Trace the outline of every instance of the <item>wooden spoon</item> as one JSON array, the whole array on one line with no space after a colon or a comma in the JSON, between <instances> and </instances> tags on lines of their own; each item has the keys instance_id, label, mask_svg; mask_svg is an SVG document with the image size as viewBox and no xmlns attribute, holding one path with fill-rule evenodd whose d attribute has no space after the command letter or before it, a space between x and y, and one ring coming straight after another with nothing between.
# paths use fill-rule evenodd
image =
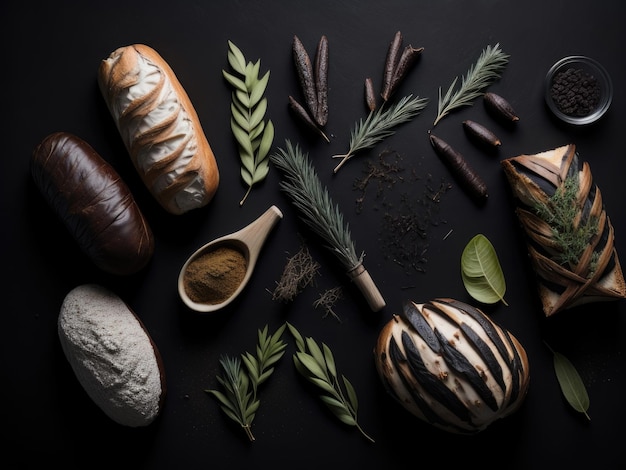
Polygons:
<instances>
[{"instance_id":1,"label":"wooden spoon","mask_svg":"<svg viewBox=\"0 0 626 470\"><path fill-rule=\"evenodd\" d=\"M183 265L178 278L178 288L180 299L191 309L203 313L214 312L224 307L230 303L243 291L253 272L261 249L269 234L275 225L283 216L282 212L275 206L271 206L268 210L250 224L240 230L213 240L196 250ZM200 303L191 299L186 290L184 280L186 271L190 263L202 255L220 247L227 247L237 250L243 255L246 262L246 272L238 287L228 298L220 303Z\"/></svg>"}]
</instances>

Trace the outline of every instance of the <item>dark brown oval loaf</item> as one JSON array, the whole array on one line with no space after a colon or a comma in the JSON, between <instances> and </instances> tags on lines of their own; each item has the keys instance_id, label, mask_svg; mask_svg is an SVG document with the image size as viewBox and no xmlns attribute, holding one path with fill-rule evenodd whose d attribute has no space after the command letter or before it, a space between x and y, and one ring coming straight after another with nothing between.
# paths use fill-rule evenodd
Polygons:
<instances>
[{"instance_id":1,"label":"dark brown oval loaf","mask_svg":"<svg viewBox=\"0 0 626 470\"><path fill-rule=\"evenodd\" d=\"M31 161L31 173L35 183L48 203L63 222L84 253L102 270L118 275L133 274L146 266L154 253L154 240L153 233L128 187L112 166L108 163L86 142L70 133L58 132L49 135L35 148Z\"/></svg>"}]
</instances>

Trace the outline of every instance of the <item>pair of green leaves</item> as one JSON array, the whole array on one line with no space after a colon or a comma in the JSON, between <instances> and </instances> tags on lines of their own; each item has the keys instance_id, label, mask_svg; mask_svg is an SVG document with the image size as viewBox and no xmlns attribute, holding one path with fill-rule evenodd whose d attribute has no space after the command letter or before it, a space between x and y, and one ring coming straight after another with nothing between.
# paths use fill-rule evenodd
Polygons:
<instances>
[{"instance_id":1,"label":"pair of green leaves","mask_svg":"<svg viewBox=\"0 0 626 470\"><path fill-rule=\"evenodd\" d=\"M506 305L508 305L504 299L504 295L506 290L506 284L503 272L501 268L497 254L491 242L482 234L476 234L465 247L462 253L461 260L461 272L464 285L469 294L477 301L487 304L491 304L501 301Z\"/></svg>"},{"instance_id":2,"label":"pair of green leaves","mask_svg":"<svg viewBox=\"0 0 626 470\"><path fill-rule=\"evenodd\" d=\"M250 441L255 441L254 435L251 430L251 425L261 402L258 397L258 387L268 379L274 370L274 365L284 354L286 343L280 339L287 325L283 324L273 335L269 335L267 324L263 329L258 331L258 343L256 349L256 355L246 352L239 357L232 357L224 354L219 360L225 375L217 377L218 382L223 386L223 391L211 389L204 391L214 396L220 402L221 408L228 417L241 425ZM245 366L245 371L242 367L242 362Z\"/></svg>"},{"instance_id":3,"label":"pair of green leaves","mask_svg":"<svg viewBox=\"0 0 626 470\"><path fill-rule=\"evenodd\" d=\"M243 205L253 186L264 179L269 171L269 160L268 156L274 139L274 127L272 121L264 119L267 111L268 102L264 95L269 80L270 72L266 72L261 78L260 73L260 59L255 63L247 62L243 53L233 42L229 41L228 61L232 69L238 76L223 70L223 76L233 88L231 107L231 130L238 144L241 162L241 177L249 187L239 204Z\"/></svg>"},{"instance_id":4,"label":"pair of green leaves","mask_svg":"<svg viewBox=\"0 0 626 470\"><path fill-rule=\"evenodd\" d=\"M347 425L354 426L360 431L363 436L372 442L374 441L360 426L357 420L358 400L355 389L349 380L342 373L340 382L332 350L324 343L318 344L311 337L304 338L293 325L286 323L296 342L297 351L293 356L294 365L299 373L322 391L320 399L339 420Z\"/></svg>"}]
</instances>

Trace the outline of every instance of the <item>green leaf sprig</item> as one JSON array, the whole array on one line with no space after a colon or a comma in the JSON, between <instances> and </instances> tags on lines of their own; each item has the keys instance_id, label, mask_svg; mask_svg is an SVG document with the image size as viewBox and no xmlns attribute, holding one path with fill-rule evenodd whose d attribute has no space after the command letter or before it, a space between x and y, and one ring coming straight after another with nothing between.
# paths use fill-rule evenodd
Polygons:
<instances>
[{"instance_id":1,"label":"green leaf sprig","mask_svg":"<svg viewBox=\"0 0 626 470\"><path fill-rule=\"evenodd\" d=\"M361 428L357 420L358 400L355 389L348 379L342 374L339 380L333 353L325 343L318 344L310 337L304 338L292 324L286 323L296 342L297 351L293 356L294 365L299 373L323 392L318 396L332 413L342 422L350 426L355 426L365 438L372 442L376 442Z\"/></svg>"},{"instance_id":2,"label":"green leaf sprig","mask_svg":"<svg viewBox=\"0 0 626 470\"><path fill-rule=\"evenodd\" d=\"M454 110L464 106L470 106L476 98L482 96L484 89L501 76L501 74L508 62L509 55L504 53L501 49L499 43L494 46L488 45L481 53L475 64L472 64L465 75L461 77L461 84L459 88L455 90L456 85L458 81L458 76L454 79L444 97L440 86L439 90L438 111L432 127L435 127L440 120Z\"/></svg>"},{"instance_id":3,"label":"green leaf sprig","mask_svg":"<svg viewBox=\"0 0 626 470\"><path fill-rule=\"evenodd\" d=\"M555 372L562 392L568 403L577 411L584 414L587 419L592 420L587 412L590 404L590 400L587 391L583 382L575 367L568 358L561 353L554 351L546 342L546 345L553 355L553 360Z\"/></svg>"},{"instance_id":4,"label":"green leaf sprig","mask_svg":"<svg viewBox=\"0 0 626 470\"><path fill-rule=\"evenodd\" d=\"M267 324L262 330L258 330L258 344L256 348L256 355L246 352L239 357L235 356L222 355L219 361L225 375L217 376L217 380L222 386L224 391L208 389L204 391L214 396L219 402L222 410L230 418L241 425L250 441L256 440L250 428L260 404L258 396L258 387L268 379L274 370L274 365L284 354L286 344L281 338L286 326L284 323L273 335L268 335L268 329ZM245 370L241 366L245 363Z\"/></svg>"},{"instance_id":5,"label":"green leaf sprig","mask_svg":"<svg viewBox=\"0 0 626 470\"><path fill-rule=\"evenodd\" d=\"M380 107L378 110L370 112L365 120L362 119L357 122L351 132L351 135L348 152L344 154L333 155L332 158L340 158L342 159L332 172L337 173L341 167L359 151L370 148L395 133L395 128L400 125L414 118L424 109L428 102L428 98L413 97L411 94L400 99L399 101L388 108Z\"/></svg>"},{"instance_id":6,"label":"green leaf sprig","mask_svg":"<svg viewBox=\"0 0 626 470\"><path fill-rule=\"evenodd\" d=\"M468 243L463 250L461 258L461 272L464 285L469 294L477 301L487 304L491 304L501 301L507 306L504 296L506 289L506 284L503 272L495 249L489 240L482 234L476 234Z\"/></svg>"},{"instance_id":7,"label":"green leaf sprig","mask_svg":"<svg viewBox=\"0 0 626 470\"><path fill-rule=\"evenodd\" d=\"M249 186L239 205L243 205L254 184L258 183L266 177L269 171L269 164L268 157L274 138L274 127L271 120L264 121L268 103L264 95L269 80L270 72L268 71L260 78L260 59L255 63L247 62L241 50L229 40L228 62L232 68L241 78L223 69L223 76L234 89L231 104L231 130L237 142L242 165L241 170L241 178Z\"/></svg>"}]
</instances>

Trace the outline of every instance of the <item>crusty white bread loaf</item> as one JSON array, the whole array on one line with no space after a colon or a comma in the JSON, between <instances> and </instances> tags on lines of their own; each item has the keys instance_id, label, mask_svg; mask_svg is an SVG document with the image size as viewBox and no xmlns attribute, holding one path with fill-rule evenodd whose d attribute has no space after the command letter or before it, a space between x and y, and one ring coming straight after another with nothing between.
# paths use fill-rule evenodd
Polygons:
<instances>
[{"instance_id":1,"label":"crusty white bread loaf","mask_svg":"<svg viewBox=\"0 0 626 470\"><path fill-rule=\"evenodd\" d=\"M136 169L151 193L165 210L173 214L180 214L209 204L219 185L219 173L215 157L203 130L198 116L187 94L168 63L151 47L141 44L135 44L118 48L102 61L98 70L98 82L102 94Z\"/></svg>"},{"instance_id":2,"label":"crusty white bread loaf","mask_svg":"<svg viewBox=\"0 0 626 470\"><path fill-rule=\"evenodd\" d=\"M84 284L74 288L64 298L58 319L58 333L64 353L78 380L92 400L114 421L124 426L137 427L149 425L160 414L166 393L165 378L160 353L140 320L123 300L105 287L95 284Z\"/></svg>"}]
</instances>

